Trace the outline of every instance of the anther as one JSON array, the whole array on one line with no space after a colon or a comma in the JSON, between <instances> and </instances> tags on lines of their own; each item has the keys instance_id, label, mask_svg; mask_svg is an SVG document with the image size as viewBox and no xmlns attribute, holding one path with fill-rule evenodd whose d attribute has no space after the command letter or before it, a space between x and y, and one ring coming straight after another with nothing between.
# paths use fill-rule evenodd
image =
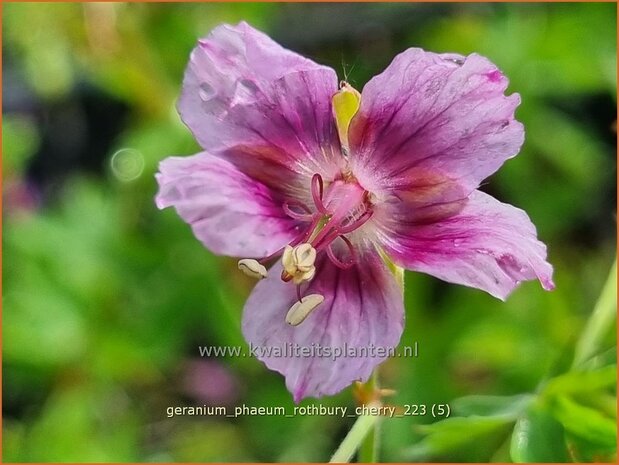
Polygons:
<instances>
[{"instance_id":1,"label":"anther","mask_svg":"<svg viewBox=\"0 0 619 465\"><path fill-rule=\"evenodd\" d=\"M238 263L238 268L246 275L255 279L263 279L267 277L267 271L265 267L256 260L252 259L241 259Z\"/></svg>"},{"instance_id":2,"label":"anther","mask_svg":"<svg viewBox=\"0 0 619 465\"><path fill-rule=\"evenodd\" d=\"M311 294L302 298L300 302L298 301L291 307L286 316L285 321L292 326L297 326L303 322L324 300L324 296L317 294Z\"/></svg>"},{"instance_id":3,"label":"anther","mask_svg":"<svg viewBox=\"0 0 619 465\"><path fill-rule=\"evenodd\" d=\"M303 282L309 281L314 277L316 269L314 265L316 258L316 250L310 243L303 243L294 247L290 246L285 247L282 257L282 262L284 269L282 276L283 281L289 281L292 279L295 284L299 284Z\"/></svg>"}]
</instances>

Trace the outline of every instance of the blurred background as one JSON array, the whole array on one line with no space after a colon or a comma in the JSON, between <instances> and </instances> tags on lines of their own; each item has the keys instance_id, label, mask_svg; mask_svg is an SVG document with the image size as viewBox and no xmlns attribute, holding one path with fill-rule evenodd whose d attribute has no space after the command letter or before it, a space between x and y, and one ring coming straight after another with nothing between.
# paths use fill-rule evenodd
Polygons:
<instances>
[{"instance_id":1,"label":"blurred background","mask_svg":"<svg viewBox=\"0 0 619 465\"><path fill-rule=\"evenodd\" d=\"M215 257L202 247L173 210L157 211L154 205L156 164L166 156L194 154L199 148L179 119L174 107L190 52L197 40L219 23L246 20L289 48L332 67L359 89L403 50L414 45L438 52L481 53L495 62L511 80L510 91L523 95L517 117L526 126L527 138L521 154L485 183L482 190L529 212L555 266L557 290L546 294L537 283L525 283L505 304L479 291L444 283L416 273L406 275L407 324L401 345L419 344L419 358L392 359L381 366L381 385L397 390L391 404L450 403L453 418L440 422L430 416L385 420L382 425L381 461L608 461L616 459L616 290L613 277L603 292L616 252L616 4L231 4L11 3L3 5L3 131L3 461L38 461L326 461L355 421L331 417L166 417L168 406L294 406L282 378L251 358L201 358L198 345L245 345L240 330L241 308L254 283L237 273L235 260ZM319 400L325 406L354 406L351 388L336 396ZM585 361L573 370L573 360L586 352Z\"/></svg>"}]
</instances>

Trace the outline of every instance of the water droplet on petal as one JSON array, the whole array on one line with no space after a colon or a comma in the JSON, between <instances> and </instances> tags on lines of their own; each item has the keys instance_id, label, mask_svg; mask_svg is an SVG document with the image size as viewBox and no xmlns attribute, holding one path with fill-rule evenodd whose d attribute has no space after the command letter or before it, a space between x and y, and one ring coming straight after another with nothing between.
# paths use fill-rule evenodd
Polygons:
<instances>
[{"instance_id":1,"label":"water droplet on petal","mask_svg":"<svg viewBox=\"0 0 619 465\"><path fill-rule=\"evenodd\" d=\"M444 58L445 60L456 64L460 66L462 66L464 63L464 59L463 57L455 56L452 56Z\"/></svg>"},{"instance_id":2,"label":"water droplet on petal","mask_svg":"<svg viewBox=\"0 0 619 465\"><path fill-rule=\"evenodd\" d=\"M243 79L239 81L239 84L243 86L248 91L251 93L256 93L254 92L258 91L258 87L255 83L254 81L247 79Z\"/></svg>"},{"instance_id":3,"label":"water droplet on petal","mask_svg":"<svg viewBox=\"0 0 619 465\"><path fill-rule=\"evenodd\" d=\"M207 83L204 82L199 85L199 95L202 100L202 101L206 102L212 99L216 94L216 93L213 87Z\"/></svg>"}]
</instances>

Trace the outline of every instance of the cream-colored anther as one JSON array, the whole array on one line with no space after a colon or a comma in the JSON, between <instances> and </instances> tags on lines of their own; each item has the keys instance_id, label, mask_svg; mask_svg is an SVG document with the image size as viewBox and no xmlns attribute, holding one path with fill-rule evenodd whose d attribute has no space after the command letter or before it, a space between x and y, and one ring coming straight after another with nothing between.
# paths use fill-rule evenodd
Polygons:
<instances>
[{"instance_id":1,"label":"cream-colored anther","mask_svg":"<svg viewBox=\"0 0 619 465\"><path fill-rule=\"evenodd\" d=\"M312 245L308 243L303 243L294 247L288 246L285 247L282 257L282 262L285 272L292 277L293 283L298 284L311 280L315 274L315 268L314 264L316 259L316 251Z\"/></svg>"},{"instance_id":2,"label":"cream-colored anther","mask_svg":"<svg viewBox=\"0 0 619 465\"><path fill-rule=\"evenodd\" d=\"M255 279L263 279L267 277L267 271L265 267L256 260L252 259L241 259L238 263L238 268L246 275Z\"/></svg>"},{"instance_id":3,"label":"cream-colored anther","mask_svg":"<svg viewBox=\"0 0 619 465\"><path fill-rule=\"evenodd\" d=\"M303 297L300 302L298 301L291 307L286 316L285 321L292 326L297 326L303 322L324 300L324 296L317 294L312 294Z\"/></svg>"}]
</instances>

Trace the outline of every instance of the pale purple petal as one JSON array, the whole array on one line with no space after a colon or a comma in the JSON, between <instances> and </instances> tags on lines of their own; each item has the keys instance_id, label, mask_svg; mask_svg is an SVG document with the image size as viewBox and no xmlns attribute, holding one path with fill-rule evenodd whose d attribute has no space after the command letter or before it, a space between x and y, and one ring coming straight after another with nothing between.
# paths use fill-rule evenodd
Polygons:
<instances>
[{"instance_id":1,"label":"pale purple petal","mask_svg":"<svg viewBox=\"0 0 619 465\"><path fill-rule=\"evenodd\" d=\"M549 290L555 288L552 280L553 268L546 260L547 253L545 245L537 239L536 229L524 211L503 203L480 191L474 191L466 202L460 203L455 207L459 212L434 223L404 222L406 203L401 203L402 212L399 220L390 224L385 222L381 238L386 251L396 263L411 270L427 273L446 281L481 289L500 299L505 299L522 281L539 279L544 289Z\"/></svg>"},{"instance_id":2,"label":"pale purple petal","mask_svg":"<svg viewBox=\"0 0 619 465\"><path fill-rule=\"evenodd\" d=\"M385 359L385 354L367 352L371 346L381 347L387 352L389 348L397 346L402 332L404 316L402 290L374 250L361 255L359 264L348 270L342 270L334 266L323 252L318 259L316 276L303 295L317 293L325 296L325 301L298 326L292 327L285 322L286 314L297 298L294 286L280 280L281 264L276 264L269 272L269 277L256 285L245 306L243 318L243 332L246 339L256 350L256 355L269 368L283 374L286 378L286 384L297 402L303 398L335 394L357 380L366 381L375 367ZM272 351L270 356L259 351L296 347L309 349L317 346L345 351L349 348L363 348L370 357L357 356L325 357L276 357Z\"/></svg>"},{"instance_id":3,"label":"pale purple petal","mask_svg":"<svg viewBox=\"0 0 619 465\"><path fill-rule=\"evenodd\" d=\"M337 90L337 77L334 70L317 64L281 47L264 34L243 22L236 26L223 25L216 28L193 50L183 83L183 90L178 105L181 116L203 148L209 152L226 157L246 173L265 183L278 182L298 183L301 175L308 176L318 172L329 178L342 163L338 137L331 111L331 97Z\"/></svg>"},{"instance_id":4,"label":"pale purple petal","mask_svg":"<svg viewBox=\"0 0 619 465\"><path fill-rule=\"evenodd\" d=\"M508 159L517 154L524 140L523 126L514 119L514 112L521 100L518 94L504 95L509 80L486 58L474 54L464 57L457 55L440 55L418 49L410 49L397 56L385 71L368 82L363 89L360 110L352 121L349 133L352 164L362 183L373 191L396 184L403 185L414 179L417 172L431 173L439 179L447 178L455 181L469 192L478 187L480 182L495 171Z\"/></svg>"},{"instance_id":5,"label":"pale purple petal","mask_svg":"<svg viewBox=\"0 0 619 465\"><path fill-rule=\"evenodd\" d=\"M156 203L159 208L173 206L181 217L191 226L195 235L208 249L217 254L241 257L263 257L275 252L292 240L298 234L297 223L284 214L279 193L267 187L244 174L229 162L204 152L190 157L168 157L161 162L156 177L159 184L159 191L156 197Z\"/></svg>"}]
</instances>

